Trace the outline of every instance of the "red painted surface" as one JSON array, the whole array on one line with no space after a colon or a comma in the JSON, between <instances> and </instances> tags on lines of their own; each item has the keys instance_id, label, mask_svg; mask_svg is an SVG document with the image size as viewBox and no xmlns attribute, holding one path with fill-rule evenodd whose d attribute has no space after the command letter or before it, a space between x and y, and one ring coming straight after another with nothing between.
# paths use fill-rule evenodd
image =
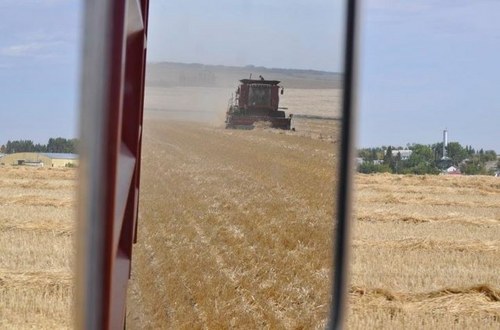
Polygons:
<instances>
[{"instance_id":1,"label":"red painted surface","mask_svg":"<svg viewBox=\"0 0 500 330\"><path fill-rule=\"evenodd\" d=\"M120 329L124 328L127 285L131 268L132 246L136 238L139 192L141 146L143 113L144 83L146 56L146 30L148 10L148 0L113 0L112 35L110 40L111 52L108 65L111 81L108 94L107 130L103 141L106 145L106 189L105 193L106 205L105 216L106 222L104 254L103 321L103 329Z\"/></svg>"},{"instance_id":2,"label":"red painted surface","mask_svg":"<svg viewBox=\"0 0 500 330\"><path fill-rule=\"evenodd\" d=\"M238 95L238 106L241 108L245 108L248 102L248 98L249 86L244 84L242 84L238 89L239 94Z\"/></svg>"},{"instance_id":3,"label":"red painted surface","mask_svg":"<svg viewBox=\"0 0 500 330\"><path fill-rule=\"evenodd\" d=\"M232 100L232 103L226 113L226 128L252 128L254 123L260 121L270 122L272 127L288 130L291 128L291 117L285 119L285 113L279 110L279 100L280 82L275 80L266 80L262 79L258 80L246 79L242 79L240 85L236 91L236 98Z\"/></svg>"},{"instance_id":4,"label":"red painted surface","mask_svg":"<svg viewBox=\"0 0 500 330\"><path fill-rule=\"evenodd\" d=\"M257 107L251 105L249 101L250 95L250 91L252 84L258 84L262 81L256 80L245 79L237 89L238 101L238 106L241 108L246 109L250 111L256 110L260 110L277 111L279 104L279 85L269 85L270 90L270 102L265 105L261 105Z\"/></svg>"}]
</instances>

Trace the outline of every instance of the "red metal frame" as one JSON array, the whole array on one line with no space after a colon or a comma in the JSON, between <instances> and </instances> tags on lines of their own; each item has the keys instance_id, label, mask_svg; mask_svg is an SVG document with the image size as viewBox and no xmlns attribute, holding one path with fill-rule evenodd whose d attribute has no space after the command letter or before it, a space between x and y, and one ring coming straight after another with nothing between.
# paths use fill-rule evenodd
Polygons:
<instances>
[{"instance_id":1,"label":"red metal frame","mask_svg":"<svg viewBox=\"0 0 500 330\"><path fill-rule=\"evenodd\" d=\"M131 268L132 246L136 238L139 192L146 53L146 42L148 7L148 0L123 0L103 1L95 0L86 2L85 40L83 67L82 98L82 127L81 135L83 143L81 175L91 182L80 190L80 204L79 222L88 224L83 227L85 237L82 244L85 256L79 269L80 297L77 321L80 328L118 329L124 327L127 287ZM100 66L103 71L97 72L94 66ZM94 133L100 137L94 138Z\"/></svg>"}]
</instances>

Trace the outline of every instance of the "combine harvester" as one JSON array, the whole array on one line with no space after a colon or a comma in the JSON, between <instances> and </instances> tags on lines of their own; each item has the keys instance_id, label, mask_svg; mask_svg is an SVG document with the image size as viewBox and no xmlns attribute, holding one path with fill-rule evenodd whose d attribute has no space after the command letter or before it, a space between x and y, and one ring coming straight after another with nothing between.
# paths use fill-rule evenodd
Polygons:
<instances>
[{"instance_id":1,"label":"combine harvester","mask_svg":"<svg viewBox=\"0 0 500 330\"><path fill-rule=\"evenodd\" d=\"M287 130L291 130L291 124L292 114L287 119L284 113L279 106L279 90L281 89L281 95L285 89L279 86L280 81L274 80L266 80L260 75L260 80L244 79L240 80L241 84L237 89L234 96L230 100L226 116L226 128L253 129L256 122L269 122L272 128L277 128Z\"/></svg>"}]
</instances>

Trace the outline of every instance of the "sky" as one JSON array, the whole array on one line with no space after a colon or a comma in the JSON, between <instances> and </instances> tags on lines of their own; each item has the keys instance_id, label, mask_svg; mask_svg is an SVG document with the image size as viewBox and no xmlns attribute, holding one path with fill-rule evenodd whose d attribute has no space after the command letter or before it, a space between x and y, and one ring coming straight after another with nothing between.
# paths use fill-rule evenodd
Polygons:
<instances>
[{"instance_id":1,"label":"sky","mask_svg":"<svg viewBox=\"0 0 500 330\"><path fill-rule=\"evenodd\" d=\"M152 0L150 4L150 16L148 61L161 61L168 60L174 62L233 65L237 66L252 65L270 67L325 70L330 71L340 71L342 51L343 1L319 0L247 0L243 1L227 0L197 1L190 0L158 1Z\"/></svg>"},{"instance_id":2,"label":"sky","mask_svg":"<svg viewBox=\"0 0 500 330\"><path fill-rule=\"evenodd\" d=\"M321 0L302 1L298 0L247 0L243 1L225 0L200 1L188 0L150 0L150 10L148 44L148 60L231 65L254 65L272 67L313 69L335 71L340 71L342 11L341 2ZM0 145L14 139L30 139L38 143L47 143L48 138L59 136L71 139L78 134L78 91L80 75L80 53L83 34L82 30L83 0L0 0L0 87L2 94L0 105Z\"/></svg>"},{"instance_id":3,"label":"sky","mask_svg":"<svg viewBox=\"0 0 500 330\"><path fill-rule=\"evenodd\" d=\"M364 3L360 39L359 110L358 141L361 146L399 145L404 146L408 143L430 144L442 141L442 131L447 128L450 140L476 148L493 149L500 153L500 1L494 0L424 0L403 1L379 0L368 0Z\"/></svg>"},{"instance_id":4,"label":"sky","mask_svg":"<svg viewBox=\"0 0 500 330\"><path fill-rule=\"evenodd\" d=\"M77 136L77 114L79 74L79 53L80 47L81 5L80 1L62 0L0 0L0 145L5 144L8 140L29 139L46 144L50 137L59 137L72 138Z\"/></svg>"},{"instance_id":5,"label":"sky","mask_svg":"<svg viewBox=\"0 0 500 330\"><path fill-rule=\"evenodd\" d=\"M500 64L500 0L365 0L361 15L358 142L360 146L403 145L410 143L434 143L440 141L443 129L448 128L450 141L500 151L500 100ZM150 6L150 21L148 41L148 60L231 65L253 65L271 67L341 71L344 2L340 0L248 0L244 1L226 0L199 1L189 0L152 0ZM80 51L83 33L81 27L83 2L74 0L0 0L0 86L2 93L0 104L0 145L15 139L31 139L39 143L46 143L49 137L76 137L77 131Z\"/></svg>"}]
</instances>

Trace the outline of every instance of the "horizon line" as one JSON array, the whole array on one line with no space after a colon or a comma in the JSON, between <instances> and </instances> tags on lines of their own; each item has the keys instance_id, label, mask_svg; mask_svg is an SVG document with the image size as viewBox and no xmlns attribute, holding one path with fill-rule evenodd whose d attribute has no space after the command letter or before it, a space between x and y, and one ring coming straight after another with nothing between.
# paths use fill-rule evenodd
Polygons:
<instances>
[{"instance_id":1,"label":"horizon line","mask_svg":"<svg viewBox=\"0 0 500 330\"><path fill-rule=\"evenodd\" d=\"M208 64L196 62L178 62L174 61L164 60L157 61L147 60L145 64L159 64L166 63L171 64L192 65L211 66L216 67L239 68L244 68L242 69L249 68L261 69L274 70L287 70L317 72L333 74L340 75L344 75L340 72L323 70L315 69L293 68L275 67L269 67L258 65L251 64L241 65L235 65L213 64Z\"/></svg>"}]
</instances>

